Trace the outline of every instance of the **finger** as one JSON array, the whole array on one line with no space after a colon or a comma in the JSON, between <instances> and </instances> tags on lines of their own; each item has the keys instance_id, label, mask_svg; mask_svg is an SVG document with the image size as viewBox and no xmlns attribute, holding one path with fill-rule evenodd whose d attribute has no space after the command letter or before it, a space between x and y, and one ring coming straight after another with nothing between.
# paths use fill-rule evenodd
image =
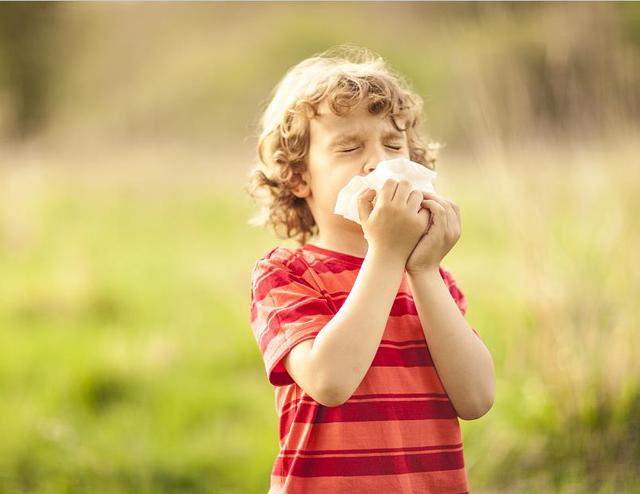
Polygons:
<instances>
[{"instance_id":1,"label":"finger","mask_svg":"<svg viewBox=\"0 0 640 494\"><path fill-rule=\"evenodd\" d=\"M407 179L403 179L399 181L394 195L392 201L401 204L406 204L408 196L411 191L411 184Z\"/></svg>"},{"instance_id":2,"label":"finger","mask_svg":"<svg viewBox=\"0 0 640 494\"><path fill-rule=\"evenodd\" d=\"M432 224L436 224L439 226L447 227L447 209L438 202L432 199L428 199L421 201L422 206L430 210L431 214L431 220Z\"/></svg>"},{"instance_id":3,"label":"finger","mask_svg":"<svg viewBox=\"0 0 640 494\"><path fill-rule=\"evenodd\" d=\"M423 197L424 200L429 199L434 200L440 204L444 207L447 208L448 200L442 196L436 193L432 192L428 192L422 191Z\"/></svg>"},{"instance_id":4,"label":"finger","mask_svg":"<svg viewBox=\"0 0 640 494\"><path fill-rule=\"evenodd\" d=\"M414 190L409 193L407 200L407 204L410 210L417 211L421 209L422 195L421 191Z\"/></svg>"},{"instance_id":5,"label":"finger","mask_svg":"<svg viewBox=\"0 0 640 494\"><path fill-rule=\"evenodd\" d=\"M420 201L422 206L427 208L437 217L446 215L447 211L446 207L441 204L435 200L429 199Z\"/></svg>"},{"instance_id":6,"label":"finger","mask_svg":"<svg viewBox=\"0 0 640 494\"><path fill-rule=\"evenodd\" d=\"M435 193L423 191L423 197L435 200L445 207L449 216L449 223L451 224L455 222L460 223L460 215L459 206L453 202Z\"/></svg>"},{"instance_id":7,"label":"finger","mask_svg":"<svg viewBox=\"0 0 640 494\"><path fill-rule=\"evenodd\" d=\"M447 201L447 215L448 227L450 228L452 237L457 238L459 237L460 224L459 217L459 211L457 210L458 206L452 201Z\"/></svg>"},{"instance_id":8,"label":"finger","mask_svg":"<svg viewBox=\"0 0 640 494\"><path fill-rule=\"evenodd\" d=\"M395 193L398 183L395 179L387 178L383 184L379 191L378 197L380 201L387 202L391 202Z\"/></svg>"},{"instance_id":9,"label":"finger","mask_svg":"<svg viewBox=\"0 0 640 494\"><path fill-rule=\"evenodd\" d=\"M358 212L361 223L367 220L373 208L372 201L376 195L375 189L368 188L361 192L358 196L357 202L358 206Z\"/></svg>"},{"instance_id":10,"label":"finger","mask_svg":"<svg viewBox=\"0 0 640 494\"><path fill-rule=\"evenodd\" d=\"M451 204L457 219L457 222L460 229L461 227L461 217L460 208L457 204L452 202Z\"/></svg>"}]
</instances>

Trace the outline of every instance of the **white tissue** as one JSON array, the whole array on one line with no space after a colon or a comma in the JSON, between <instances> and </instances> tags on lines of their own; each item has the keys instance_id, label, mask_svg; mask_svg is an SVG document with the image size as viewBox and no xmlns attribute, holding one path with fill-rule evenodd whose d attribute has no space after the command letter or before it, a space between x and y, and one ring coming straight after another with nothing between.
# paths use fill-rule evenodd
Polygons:
<instances>
[{"instance_id":1,"label":"white tissue","mask_svg":"<svg viewBox=\"0 0 640 494\"><path fill-rule=\"evenodd\" d=\"M436 193L432 183L436 177L437 173L423 165L402 157L381 161L373 172L365 176L355 175L338 194L334 213L360 224L357 200L359 194L366 189L370 188L379 191L388 177L397 180L407 179L412 185L412 190Z\"/></svg>"}]
</instances>

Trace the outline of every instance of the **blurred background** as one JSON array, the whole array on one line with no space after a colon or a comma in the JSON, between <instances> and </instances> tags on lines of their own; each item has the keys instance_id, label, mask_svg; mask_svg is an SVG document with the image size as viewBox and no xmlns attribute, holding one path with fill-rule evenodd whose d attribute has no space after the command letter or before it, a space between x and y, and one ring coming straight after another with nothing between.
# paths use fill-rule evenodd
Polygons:
<instances>
[{"instance_id":1,"label":"blurred background","mask_svg":"<svg viewBox=\"0 0 640 494\"><path fill-rule=\"evenodd\" d=\"M497 372L496 404L479 421L461 421L471 492L640 493L640 307L640 216L640 3L475 3L363 2L245 3L9 2L0 6L0 492L266 493L278 443L274 395L249 324L250 275L255 260L277 244L296 246L246 223L258 209L242 189L256 157L257 121L271 90L290 66L333 45L348 42L373 49L401 72L425 100L425 133L444 145L438 165L438 191L462 206L462 236L443 263L455 276L469 303L467 317L492 352Z\"/></svg>"}]
</instances>

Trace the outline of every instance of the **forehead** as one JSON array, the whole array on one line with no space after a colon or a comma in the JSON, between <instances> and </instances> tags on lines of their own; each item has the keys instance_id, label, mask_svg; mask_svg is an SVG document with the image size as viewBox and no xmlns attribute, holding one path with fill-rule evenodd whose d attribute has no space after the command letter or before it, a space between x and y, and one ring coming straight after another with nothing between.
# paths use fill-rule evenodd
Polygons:
<instances>
[{"instance_id":1,"label":"forehead","mask_svg":"<svg viewBox=\"0 0 640 494\"><path fill-rule=\"evenodd\" d=\"M310 131L312 136L327 144L332 143L338 139L349 136L353 136L370 132L374 129L378 129L386 135L394 135L403 136L403 132L398 131L394 126L389 117L384 118L380 115L373 114L368 111L368 101L364 101L352 109L347 114L340 116L333 113L325 100L318 107L317 115L310 121Z\"/></svg>"}]
</instances>

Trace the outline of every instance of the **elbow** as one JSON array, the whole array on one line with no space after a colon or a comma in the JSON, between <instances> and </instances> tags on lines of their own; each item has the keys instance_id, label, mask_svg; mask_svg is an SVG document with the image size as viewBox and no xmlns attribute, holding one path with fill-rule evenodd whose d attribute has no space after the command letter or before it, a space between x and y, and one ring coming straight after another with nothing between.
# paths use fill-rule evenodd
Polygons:
<instances>
[{"instance_id":1,"label":"elbow","mask_svg":"<svg viewBox=\"0 0 640 494\"><path fill-rule=\"evenodd\" d=\"M494 404L494 388L492 387L487 392L466 404L464 407L460 406L460 410L456 409L458 417L464 420L475 420L480 418L487 414Z\"/></svg>"},{"instance_id":2,"label":"elbow","mask_svg":"<svg viewBox=\"0 0 640 494\"><path fill-rule=\"evenodd\" d=\"M459 412L457 412L458 417L464 420L474 420L478 419L487 414L493 405L493 401L472 407L468 407L463 409Z\"/></svg>"},{"instance_id":3,"label":"elbow","mask_svg":"<svg viewBox=\"0 0 640 494\"><path fill-rule=\"evenodd\" d=\"M327 385L319 388L317 392L317 396L316 401L320 404L324 406L330 407L334 407L339 406L343 404L349 399L349 395L343 387L335 386L331 386Z\"/></svg>"},{"instance_id":4,"label":"elbow","mask_svg":"<svg viewBox=\"0 0 640 494\"><path fill-rule=\"evenodd\" d=\"M316 397L314 397L315 401L324 406L331 407L336 407L345 403L351 396L352 392L348 392L347 388L344 384L344 380L340 383L335 376L325 374L322 378L317 380L316 385Z\"/></svg>"},{"instance_id":5,"label":"elbow","mask_svg":"<svg viewBox=\"0 0 640 494\"><path fill-rule=\"evenodd\" d=\"M345 393L341 390L333 388L328 388L324 390L319 392L316 401L320 404L327 407L335 407L339 406L343 404L347 401L348 397L345 397Z\"/></svg>"},{"instance_id":6,"label":"elbow","mask_svg":"<svg viewBox=\"0 0 640 494\"><path fill-rule=\"evenodd\" d=\"M493 363L491 360L491 368L490 377L486 379L472 391L467 394L471 397L457 413L459 417L465 420L476 420L487 414L494 404L496 384L495 373L493 367Z\"/></svg>"}]
</instances>

